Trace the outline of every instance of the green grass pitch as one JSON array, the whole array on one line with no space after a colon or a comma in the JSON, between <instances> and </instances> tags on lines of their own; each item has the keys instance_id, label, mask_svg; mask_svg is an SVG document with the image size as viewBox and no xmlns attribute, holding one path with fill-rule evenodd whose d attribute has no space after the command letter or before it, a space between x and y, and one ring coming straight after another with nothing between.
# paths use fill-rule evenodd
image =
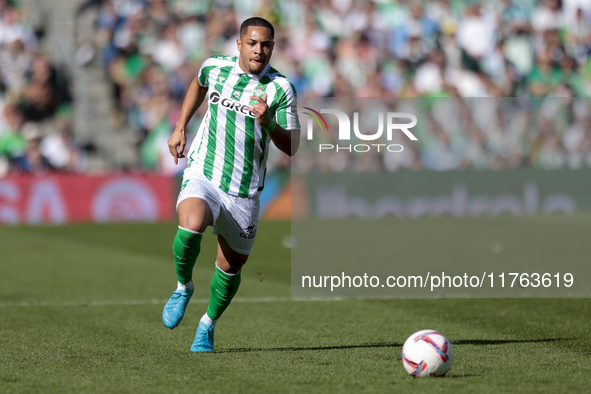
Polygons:
<instances>
[{"instance_id":1,"label":"green grass pitch","mask_svg":"<svg viewBox=\"0 0 591 394\"><path fill-rule=\"evenodd\" d=\"M0 393L105 392L119 393L246 392L481 392L588 392L591 382L591 302L586 299L414 299L315 301L294 301L290 299L290 251L281 245L281 239L291 231L289 223L261 222L254 252L244 269L241 290L216 327L216 351L205 355L188 352L199 320L205 310L215 257L215 237L206 235L195 271L196 293L179 328L167 330L160 319L163 305L176 285L171 250L175 224L147 224L79 225L52 227L0 227ZM437 379L414 379L406 374L400 361L401 344L411 333L424 328L438 329L451 340L456 355L449 376Z\"/></svg>"}]
</instances>

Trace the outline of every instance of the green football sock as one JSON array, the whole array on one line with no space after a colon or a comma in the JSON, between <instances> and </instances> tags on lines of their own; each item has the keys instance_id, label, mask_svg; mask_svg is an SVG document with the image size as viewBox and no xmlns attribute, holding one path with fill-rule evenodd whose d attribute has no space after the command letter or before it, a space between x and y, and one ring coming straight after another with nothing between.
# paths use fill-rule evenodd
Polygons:
<instances>
[{"instance_id":1,"label":"green football sock","mask_svg":"<svg viewBox=\"0 0 591 394\"><path fill-rule=\"evenodd\" d=\"M192 279L193 268L200 251L200 245L203 234L190 231L179 226L173 242L173 250L175 261L175 265L178 281L182 284L189 283Z\"/></svg>"},{"instance_id":2,"label":"green football sock","mask_svg":"<svg viewBox=\"0 0 591 394\"><path fill-rule=\"evenodd\" d=\"M215 273L211 282L211 290L209 306L208 305L207 314L211 320L217 320L223 313L228 306L238 289L241 281L240 271L233 275L226 274L218 267L216 262L216 268Z\"/></svg>"}]
</instances>

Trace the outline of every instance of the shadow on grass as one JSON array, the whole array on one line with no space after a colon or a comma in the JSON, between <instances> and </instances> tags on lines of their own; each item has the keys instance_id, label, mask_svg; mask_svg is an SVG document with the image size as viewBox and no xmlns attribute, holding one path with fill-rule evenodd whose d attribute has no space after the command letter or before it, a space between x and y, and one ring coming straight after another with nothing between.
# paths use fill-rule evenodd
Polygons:
<instances>
[{"instance_id":1,"label":"shadow on grass","mask_svg":"<svg viewBox=\"0 0 591 394\"><path fill-rule=\"evenodd\" d=\"M313 351L332 350L373 348L396 347L402 347L403 344L399 343L376 343L374 344L352 345L330 346L304 347L284 347L262 348L237 348L216 350L215 353L228 353L251 352L293 351ZM534 343L553 342L578 340L575 338L550 338L546 339L524 339L502 340L461 340L453 341L451 345L498 345L516 343Z\"/></svg>"},{"instance_id":2,"label":"shadow on grass","mask_svg":"<svg viewBox=\"0 0 591 394\"><path fill-rule=\"evenodd\" d=\"M536 343L551 342L568 341L577 340L577 338L548 338L546 339L520 339L498 340L457 340L452 342L452 345L498 345L516 343Z\"/></svg>"},{"instance_id":3,"label":"shadow on grass","mask_svg":"<svg viewBox=\"0 0 591 394\"><path fill-rule=\"evenodd\" d=\"M256 352L279 351L309 351L332 350L348 349L369 348L396 347L402 347L402 344L398 343L376 343L374 344L353 345L331 346L303 347L286 347L264 348L240 348L228 349L216 350L216 353L248 352Z\"/></svg>"}]
</instances>

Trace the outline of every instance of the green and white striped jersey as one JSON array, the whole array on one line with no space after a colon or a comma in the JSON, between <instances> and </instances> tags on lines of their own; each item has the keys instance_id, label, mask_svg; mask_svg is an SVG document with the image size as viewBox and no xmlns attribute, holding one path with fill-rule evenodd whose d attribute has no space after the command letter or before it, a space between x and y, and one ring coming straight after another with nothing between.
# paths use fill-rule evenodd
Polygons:
<instances>
[{"instance_id":1,"label":"green and white striped jersey","mask_svg":"<svg viewBox=\"0 0 591 394\"><path fill-rule=\"evenodd\" d=\"M222 56L213 56L206 60L200 69L198 79L201 85L209 88L207 95L208 110L189 152L189 167L203 172L206 177L223 191L233 196L246 197L257 196L263 189L270 138L257 122L252 112L244 108L258 102L248 99L252 96L262 97L266 92L270 118L286 130L300 129L296 101L297 97L295 88L288 80L269 65L258 75L251 75L244 72L238 64L238 57Z\"/></svg>"}]
</instances>

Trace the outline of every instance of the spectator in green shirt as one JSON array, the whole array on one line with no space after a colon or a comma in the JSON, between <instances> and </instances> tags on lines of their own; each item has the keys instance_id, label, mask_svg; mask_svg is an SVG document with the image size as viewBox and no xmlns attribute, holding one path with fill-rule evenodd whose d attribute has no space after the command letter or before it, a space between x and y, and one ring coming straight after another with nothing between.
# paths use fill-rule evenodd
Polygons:
<instances>
[{"instance_id":1,"label":"spectator in green shirt","mask_svg":"<svg viewBox=\"0 0 591 394\"><path fill-rule=\"evenodd\" d=\"M562 75L559 70L553 67L552 60L547 50L541 50L536 54L537 61L535 66L528 77L529 85L529 91L532 96L541 97L552 93L562 80Z\"/></svg>"},{"instance_id":2,"label":"spectator in green shirt","mask_svg":"<svg viewBox=\"0 0 591 394\"><path fill-rule=\"evenodd\" d=\"M2 130L0 130L0 156L6 157L10 160L13 160L23 156L26 151L27 144L25 139L21 133L21 129L24 121L22 113L15 105L9 104L4 108L4 115L6 120L6 124Z\"/></svg>"}]
</instances>

